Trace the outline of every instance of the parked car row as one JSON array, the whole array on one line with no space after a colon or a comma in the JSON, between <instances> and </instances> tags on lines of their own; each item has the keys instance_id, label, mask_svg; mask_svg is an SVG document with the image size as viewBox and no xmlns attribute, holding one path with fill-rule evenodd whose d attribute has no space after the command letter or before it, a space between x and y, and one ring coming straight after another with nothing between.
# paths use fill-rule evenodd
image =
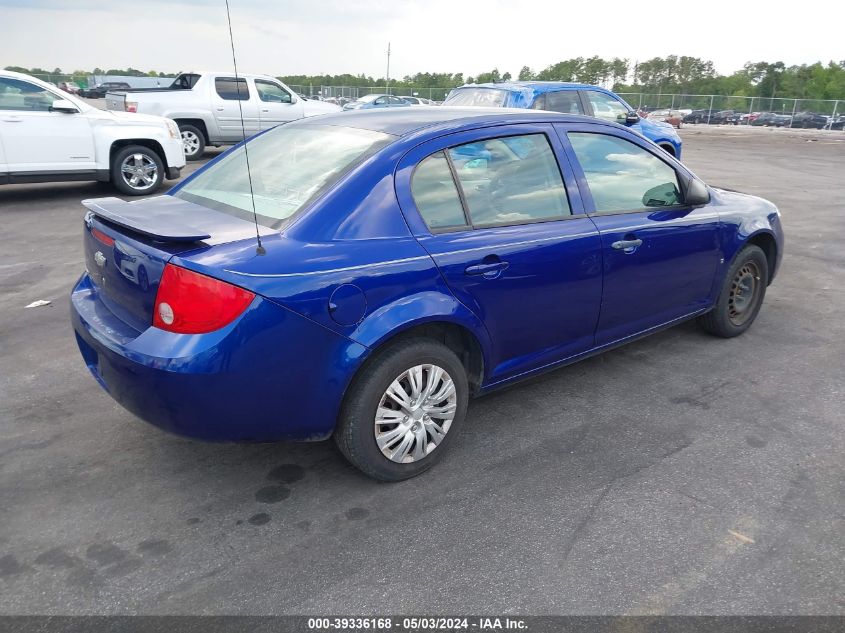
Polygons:
<instances>
[{"instance_id":1,"label":"parked car row","mask_svg":"<svg viewBox=\"0 0 845 633\"><path fill-rule=\"evenodd\" d=\"M104 98L107 92L114 90L128 90L132 88L128 83L122 82L103 82L91 88L80 89L78 94L83 97L90 98Z\"/></svg>"},{"instance_id":2,"label":"parked car row","mask_svg":"<svg viewBox=\"0 0 845 633\"><path fill-rule=\"evenodd\" d=\"M371 94L340 107L327 101L302 97L273 76L206 71L182 73L166 88L131 89L123 82L106 82L81 92L85 96L105 96L107 112L94 108L60 88L24 75L3 71L0 87L0 109L5 113L0 122L0 182L67 180L111 180L122 193L130 195L148 194L156 190L166 178L176 177L186 160L200 159L206 147L232 144L278 125L311 116L335 112L389 108L428 108L434 103L420 97ZM681 157L682 142L670 123L640 116L616 94L595 86L557 82L510 82L461 86L450 93L445 104L467 107L490 106L545 110L589 116L622 124L645 136L674 157ZM181 156L175 149L181 141Z\"/></svg>"},{"instance_id":3,"label":"parked car row","mask_svg":"<svg viewBox=\"0 0 845 633\"><path fill-rule=\"evenodd\" d=\"M718 124L741 125L823 129L842 129L844 116L833 117L807 111L799 112L794 115L774 112L760 112L740 113L734 110L718 110L699 109L690 111L682 117L682 123L703 124ZM651 119L657 112L647 113Z\"/></svg>"}]
</instances>

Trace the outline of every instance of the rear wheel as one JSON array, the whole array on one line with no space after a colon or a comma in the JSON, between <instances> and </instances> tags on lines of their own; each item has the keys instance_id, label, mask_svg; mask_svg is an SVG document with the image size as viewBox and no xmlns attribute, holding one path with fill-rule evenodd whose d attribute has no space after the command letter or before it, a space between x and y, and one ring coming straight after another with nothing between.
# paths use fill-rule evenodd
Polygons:
<instances>
[{"instance_id":1,"label":"rear wheel","mask_svg":"<svg viewBox=\"0 0 845 633\"><path fill-rule=\"evenodd\" d=\"M194 125L186 124L179 124L179 125L185 156L188 161L198 160L202 158L206 144L205 137L201 130Z\"/></svg>"},{"instance_id":2,"label":"rear wheel","mask_svg":"<svg viewBox=\"0 0 845 633\"><path fill-rule=\"evenodd\" d=\"M162 160L156 152L148 147L137 145L132 145L120 149L115 155L112 162L111 175L112 182L118 190L127 195L146 195L154 192L163 184L164 174L164 166Z\"/></svg>"},{"instance_id":3,"label":"rear wheel","mask_svg":"<svg viewBox=\"0 0 845 633\"><path fill-rule=\"evenodd\" d=\"M726 276L716 304L712 310L699 318L699 322L706 331L717 336L728 338L740 335L748 329L755 319L762 305L768 283L768 262L762 249L753 245L748 245L737 255Z\"/></svg>"},{"instance_id":4,"label":"rear wheel","mask_svg":"<svg viewBox=\"0 0 845 633\"><path fill-rule=\"evenodd\" d=\"M334 438L337 445L350 462L371 477L385 481L400 481L420 474L440 460L445 450L465 417L469 390L465 369L455 354L443 344L429 339L411 339L394 345L378 354L355 379L346 398Z\"/></svg>"}]
</instances>

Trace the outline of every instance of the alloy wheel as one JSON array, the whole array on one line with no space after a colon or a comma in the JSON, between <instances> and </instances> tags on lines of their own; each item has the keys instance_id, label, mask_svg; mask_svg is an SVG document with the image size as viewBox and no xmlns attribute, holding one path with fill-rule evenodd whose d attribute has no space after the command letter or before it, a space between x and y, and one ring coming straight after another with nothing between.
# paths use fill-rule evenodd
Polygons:
<instances>
[{"instance_id":1,"label":"alloy wheel","mask_svg":"<svg viewBox=\"0 0 845 633\"><path fill-rule=\"evenodd\" d=\"M195 132L188 130L181 131L181 136L183 144L183 149L186 156L194 156L199 150L200 144L200 140L198 136Z\"/></svg>"},{"instance_id":2,"label":"alloy wheel","mask_svg":"<svg viewBox=\"0 0 845 633\"><path fill-rule=\"evenodd\" d=\"M121 175L128 186L138 191L142 191L150 189L158 183L159 177L159 170L155 160L149 156L142 153L135 153L127 156L123 161L120 167Z\"/></svg>"}]
</instances>

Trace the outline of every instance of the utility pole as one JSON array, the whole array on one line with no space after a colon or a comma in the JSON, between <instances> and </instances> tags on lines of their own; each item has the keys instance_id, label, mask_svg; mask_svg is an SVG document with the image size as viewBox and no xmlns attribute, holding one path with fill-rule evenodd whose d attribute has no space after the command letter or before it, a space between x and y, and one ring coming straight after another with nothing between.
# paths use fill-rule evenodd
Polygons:
<instances>
[{"instance_id":1,"label":"utility pole","mask_svg":"<svg viewBox=\"0 0 845 633\"><path fill-rule=\"evenodd\" d=\"M386 82L386 93L389 94L389 87L390 65L391 45L389 41L387 52L387 59Z\"/></svg>"}]
</instances>

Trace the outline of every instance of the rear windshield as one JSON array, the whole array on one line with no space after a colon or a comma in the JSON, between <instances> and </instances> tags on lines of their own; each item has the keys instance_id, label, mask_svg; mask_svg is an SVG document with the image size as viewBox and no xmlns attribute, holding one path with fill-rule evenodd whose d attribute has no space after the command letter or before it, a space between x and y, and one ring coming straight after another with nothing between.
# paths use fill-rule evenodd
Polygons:
<instances>
[{"instance_id":1,"label":"rear windshield","mask_svg":"<svg viewBox=\"0 0 845 633\"><path fill-rule=\"evenodd\" d=\"M336 182L356 164L395 139L390 135L362 129L323 125L282 125L248 141L248 156L256 214L259 223L274 229L280 228L297 212L322 192ZM247 159L243 146L235 149L184 185L174 196L247 220L253 220L253 204L247 167Z\"/></svg>"},{"instance_id":2,"label":"rear windshield","mask_svg":"<svg viewBox=\"0 0 845 633\"><path fill-rule=\"evenodd\" d=\"M453 90L445 100L444 105L459 106L475 106L498 107L504 106L508 93L504 90L485 88L462 88L464 89Z\"/></svg>"}]
</instances>

